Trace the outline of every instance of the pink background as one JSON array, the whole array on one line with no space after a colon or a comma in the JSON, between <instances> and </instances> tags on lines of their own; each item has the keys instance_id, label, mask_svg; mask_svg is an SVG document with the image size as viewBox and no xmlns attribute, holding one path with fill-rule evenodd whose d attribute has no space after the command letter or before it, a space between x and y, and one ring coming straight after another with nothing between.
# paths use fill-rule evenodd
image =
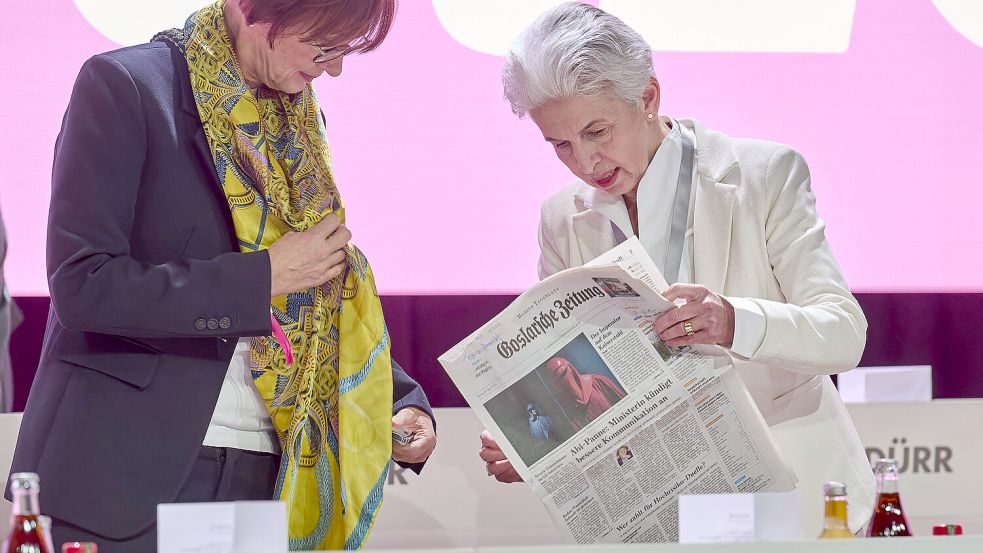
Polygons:
<instances>
[{"instance_id":1,"label":"pink background","mask_svg":"<svg viewBox=\"0 0 983 553\"><path fill-rule=\"evenodd\" d=\"M706 125L733 135L764 138L796 145L810 162L820 213L828 224L827 235L853 289L861 291L983 291L983 236L979 206L983 203L978 163L983 156L983 49L963 37L944 20L930 1L858 0L849 49L841 54L655 53L655 64L663 89L663 113L699 119ZM499 74L502 59L464 48L442 28L429 1L403 0L392 35L378 52L348 59L341 79L323 77L315 83L327 118L336 169L356 243L371 257L383 293L479 293L519 291L536 280L538 203L572 179L529 120L517 121L502 98ZM70 0L11 2L0 21L0 45L6 54L0 101L5 128L0 139L0 196L10 244L5 270L11 292L18 295L45 294L44 242L53 144L77 71L87 56L118 47L89 25Z\"/></svg>"}]
</instances>

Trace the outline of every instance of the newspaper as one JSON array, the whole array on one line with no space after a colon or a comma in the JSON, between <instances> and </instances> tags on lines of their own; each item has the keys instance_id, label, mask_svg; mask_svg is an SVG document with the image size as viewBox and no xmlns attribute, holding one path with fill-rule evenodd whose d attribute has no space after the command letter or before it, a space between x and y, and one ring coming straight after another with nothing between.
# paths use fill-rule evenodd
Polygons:
<instances>
[{"instance_id":1,"label":"newspaper","mask_svg":"<svg viewBox=\"0 0 983 553\"><path fill-rule=\"evenodd\" d=\"M794 490L796 478L778 454L763 420L724 351L707 345L674 349L661 342L651 323L673 304L660 295L668 285L636 238L632 238L589 265L555 274L521 295L503 312L438 359L517 470L542 501L565 539L581 544L678 541L677 497L681 494L773 492Z\"/></svg>"}]
</instances>

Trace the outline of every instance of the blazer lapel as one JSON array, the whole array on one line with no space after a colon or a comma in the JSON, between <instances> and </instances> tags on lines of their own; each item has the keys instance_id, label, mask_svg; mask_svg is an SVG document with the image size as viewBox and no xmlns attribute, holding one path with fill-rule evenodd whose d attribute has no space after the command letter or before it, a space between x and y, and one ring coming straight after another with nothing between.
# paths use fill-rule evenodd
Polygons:
<instances>
[{"instance_id":1,"label":"blazer lapel","mask_svg":"<svg viewBox=\"0 0 983 553\"><path fill-rule=\"evenodd\" d=\"M189 69L183 53L174 46L167 43L171 46L173 55L180 60L176 65L176 71L179 82L178 95L179 108L186 116L191 118L191 126L195 129L191 137L192 145L200 162L207 168L216 186L220 185L210 147L207 141L193 93L190 80Z\"/></svg>"},{"instance_id":2,"label":"blazer lapel","mask_svg":"<svg viewBox=\"0 0 983 553\"><path fill-rule=\"evenodd\" d=\"M728 142L717 133L707 130L695 120L680 120L694 129L697 137L697 168L699 176L697 184L694 220L694 282L702 284L717 293L724 293L731 249L732 231L737 186L723 181L733 170L738 169L738 161Z\"/></svg>"},{"instance_id":3,"label":"blazer lapel","mask_svg":"<svg viewBox=\"0 0 983 553\"><path fill-rule=\"evenodd\" d=\"M571 223L581 257L578 264L573 262L572 266L580 265L588 262L611 249L625 238L633 235L627 210L620 196L614 197L592 188L588 188L575 194L574 201L580 211L572 216Z\"/></svg>"},{"instance_id":4,"label":"blazer lapel","mask_svg":"<svg viewBox=\"0 0 983 553\"><path fill-rule=\"evenodd\" d=\"M701 175L698 183L694 221L694 281L703 285L717 293L723 293L729 263L736 187L721 183Z\"/></svg>"},{"instance_id":5,"label":"blazer lapel","mask_svg":"<svg viewBox=\"0 0 983 553\"><path fill-rule=\"evenodd\" d=\"M572 266L577 266L588 262L609 250L617 244L611 222L604 214L591 209L572 215L571 221L581 257L578 264L573 262Z\"/></svg>"},{"instance_id":6,"label":"blazer lapel","mask_svg":"<svg viewBox=\"0 0 983 553\"><path fill-rule=\"evenodd\" d=\"M218 187L219 182L215 167L215 163L213 159L212 154L204 129L197 111L197 107L192 101L190 109L185 105L187 113L194 119L193 125L195 130L191 138L193 147L201 163L209 168L209 173ZM190 90L185 96L190 98L192 96Z\"/></svg>"}]
</instances>

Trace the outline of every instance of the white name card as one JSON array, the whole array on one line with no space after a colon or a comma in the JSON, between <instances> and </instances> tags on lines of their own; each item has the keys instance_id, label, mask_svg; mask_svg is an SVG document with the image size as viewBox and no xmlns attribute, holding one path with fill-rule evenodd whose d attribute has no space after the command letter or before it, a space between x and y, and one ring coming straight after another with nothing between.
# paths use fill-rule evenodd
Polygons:
<instances>
[{"instance_id":1,"label":"white name card","mask_svg":"<svg viewBox=\"0 0 983 553\"><path fill-rule=\"evenodd\" d=\"M861 367L837 375L837 387L844 402L851 403L879 402L932 401L932 370L930 365L919 365L917 366Z\"/></svg>"},{"instance_id":2,"label":"white name card","mask_svg":"<svg viewBox=\"0 0 983 553\"><path fill-rule=\"evenodd\" d=\"M274 553L288 550L286 512L285 503L277 501L242 501L236 502L161 504L157 508L158 537L158 553Z\"/></svg>"},{"instance_id":3,"label":"white name card","mask_svg":"<svg viewBox=\"0 0 983 553\"><path fill-rule=\"evenodd\" d=\"M757 541L794 541L801 538L801 526L800 505L795 491L784 493L686 495L679 496L679 543L711 543Z\"/></svg>"}]
</instances>

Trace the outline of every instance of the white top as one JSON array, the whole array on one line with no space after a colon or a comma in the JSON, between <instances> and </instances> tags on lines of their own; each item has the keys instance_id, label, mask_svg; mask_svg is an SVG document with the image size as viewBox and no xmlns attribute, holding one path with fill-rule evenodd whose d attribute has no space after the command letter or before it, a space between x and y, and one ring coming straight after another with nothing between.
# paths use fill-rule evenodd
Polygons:
<instances>
[{"instance_id":1,"label":"white top","mask_svg":"<svg viewBox=\"0 0 983 553\"><path fill-rule=\"evenodd\" d=\"M225 447L258 452L279 453L279 443L265 403L254 384L249 365L249 338L240 338L237 343L219 395L217 403L203 441L203 445L214 447Z\"/></svg>"},{"instance_id":2,"label":"white top","mask_svg":"<svg viewBox=\"0 0 983 553\"><path fill-rule=\"evenodd\" d=\"M686 132L695 145L696 140L695 133L673 120L672 128L656 152L646 171L640 180L637 190L639 240L660 270L665 272L673 209L682 158L682 132ZM749 358L755 354L763 340L765 333L765 317L761 308L752 300L736 297L726 297L735 310L734 342L730 349L736 354ZM679 282L692 283L694 255L693 248L693 225L695 209L695 188L698 177L697 162L694 156L689 212L683 247L683 256L679 271ZM625 212L623 217L611 217L626 237L634 234L627 216L627 208L623 208Z\"/></svg>"}]
</instances>

